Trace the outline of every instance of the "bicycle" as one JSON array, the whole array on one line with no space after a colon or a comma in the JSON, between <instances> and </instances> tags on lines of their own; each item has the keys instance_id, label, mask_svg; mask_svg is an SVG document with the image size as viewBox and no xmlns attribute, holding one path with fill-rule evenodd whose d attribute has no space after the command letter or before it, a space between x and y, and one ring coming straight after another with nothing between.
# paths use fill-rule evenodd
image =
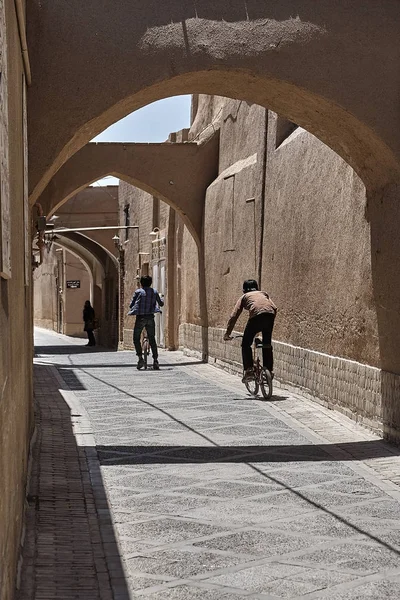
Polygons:
<instances>
[{"instance_id":1,"label":"bicycle","mask_svg":"<svg viewBox=\"0 0 400 600\"><path fill-rule=\"evenodd\" d=\"M260 352L264 348L271 348L271 344L265 345L263 344L261 338L255 337L253 344L254 377L245 379L244 383L249 393L256 397L257 397L260 388L264 400L269 400L272 396L273 391L272 376L270 371L262 366L262 359L260 359ZM231 339L239 338L243 338L243 335L236 335Z\"/></svg>"}]
</instances>

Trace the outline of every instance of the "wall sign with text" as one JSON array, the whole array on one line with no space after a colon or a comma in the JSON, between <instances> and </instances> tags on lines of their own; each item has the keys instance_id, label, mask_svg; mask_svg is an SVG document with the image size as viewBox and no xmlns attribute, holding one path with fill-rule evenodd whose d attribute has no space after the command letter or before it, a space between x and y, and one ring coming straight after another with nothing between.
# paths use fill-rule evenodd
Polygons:
<instances>
[{"instance_id":1,"label":"wall sign with text","mask_svg":"<svg viewBox=\"0 0 400 600\"><path fill-rule=\"evenodd\" d=\"M75 289L80 288L80 280L67 280L66 283L66 287L70 289Z\"/></svg>"}]
</instances>

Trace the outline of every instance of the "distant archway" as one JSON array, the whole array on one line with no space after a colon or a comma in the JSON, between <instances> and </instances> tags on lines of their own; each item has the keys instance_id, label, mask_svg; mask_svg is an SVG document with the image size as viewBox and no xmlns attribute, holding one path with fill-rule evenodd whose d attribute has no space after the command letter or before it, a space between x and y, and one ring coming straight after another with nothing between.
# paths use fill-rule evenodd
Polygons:
<instances>
[{"instance_id":1,"label":"distant archway","mask_svg":"<svg viewBox=\"0 0 400 600\"><path fill-rule=\"evenodd\" d=\"M116 258L108 251L95 241L78 232L68 232L62 233L58 232L56 242L60 247L64 248L79 258L85 265L88 270L91 274L93 279L93 285L94 305L98 316L100 320L100 328L98 332L99 339L99 343L105 347L116 348L118 334L117 330L116 309L116 300L118 292L118 264ZM93 274L96 266L101 270L101 287L98 286L98 282L93 278Z\"/></svg>"}]
</instances>

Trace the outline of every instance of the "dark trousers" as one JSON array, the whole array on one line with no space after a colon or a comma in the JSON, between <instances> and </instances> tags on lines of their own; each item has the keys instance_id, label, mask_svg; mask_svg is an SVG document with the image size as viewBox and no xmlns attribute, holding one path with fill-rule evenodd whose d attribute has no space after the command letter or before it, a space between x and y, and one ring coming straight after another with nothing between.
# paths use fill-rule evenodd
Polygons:
<instances>
[{"instance_id":1,"label":"dark trousers","mask_svg":"<svg viewBox=\"0 0 400 600\"><path fill-rule=\"evenodd\" d=\"M274 323L275 315L271 313L263 313L250 319L247 324L243 335L242 344L242 354L243 366L245 370L253 367L253 361L252 344L255 336L261 331L263 345L269 345L269 348L263 348L263 366L272 372L273 370L273 352L271 344L272 338L272 332Z\"/></svg>"},{"instance_id":2,"label":"dark trousers","mask_svg":"<svg viewBox=\"0 0 400 600\"><path fill-rule=\"evenodd\" d=\"M155 322L154 315L137 315L133 335L133 340L137 355L140 359L142 356L141 339L141 334L144 328L146 328L147 334L152 352L153 359L157 360L158 356L158 352L157 345L155 337Z\"/></svg>"},{"instance_id":3,"label":"dark trousers","mask_svg":"<svg viewBox=\"0 0 400 600\"><path fill-rule=\"evenodd\" d=\"M86 329L88 338L88 344L91 346L95 346L96 344L95 337L93 331L93 329Z\"/></svg>"}]
</instances>

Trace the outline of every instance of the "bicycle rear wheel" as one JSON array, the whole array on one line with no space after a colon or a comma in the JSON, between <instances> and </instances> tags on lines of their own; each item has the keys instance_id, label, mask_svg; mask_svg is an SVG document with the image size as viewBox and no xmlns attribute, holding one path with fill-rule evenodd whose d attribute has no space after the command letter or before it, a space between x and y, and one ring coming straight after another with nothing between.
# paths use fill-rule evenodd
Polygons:
<instances>
[{"instance_id":1,"label":"bicycle rear wheel","mask_svg":"<svg viewBox=\"0 0 400 600\"><path fill-rule=\"evenodd\" d=\"M263 397L267 400L271 398L273 392L272 377L271 373L268 369L264 368L263 368L261 372L260 382L260 386Z\"/></svg>"}]
</instances>

